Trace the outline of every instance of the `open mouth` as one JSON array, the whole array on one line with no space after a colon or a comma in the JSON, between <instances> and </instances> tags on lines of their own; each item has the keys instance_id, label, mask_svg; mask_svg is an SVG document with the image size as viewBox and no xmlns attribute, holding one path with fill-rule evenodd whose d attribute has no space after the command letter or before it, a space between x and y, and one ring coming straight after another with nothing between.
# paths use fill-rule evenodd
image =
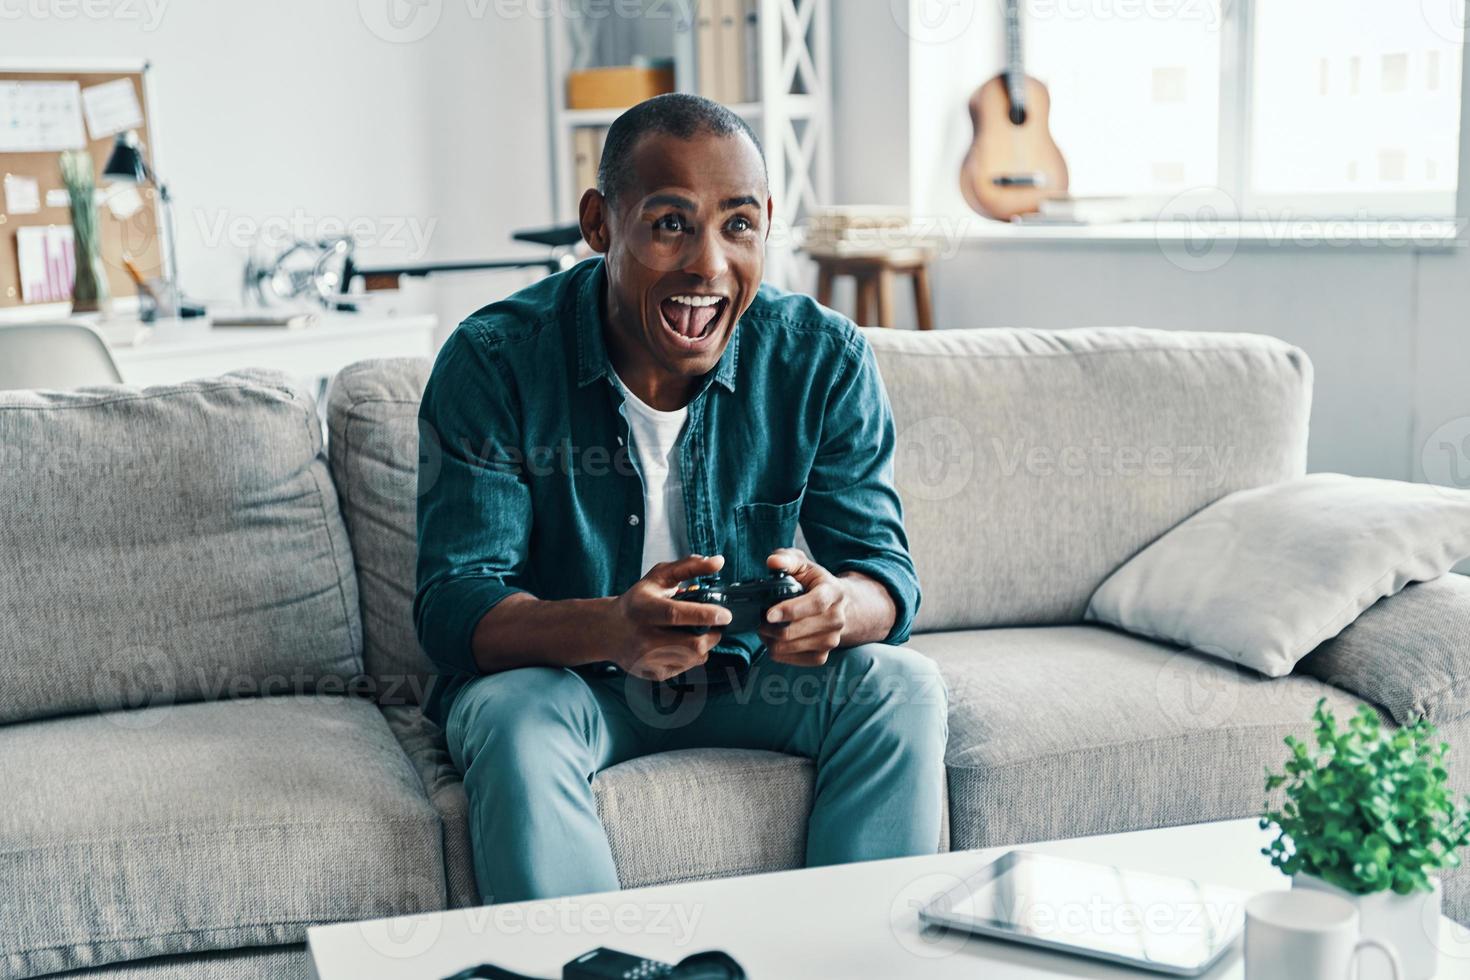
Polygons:
<instances>
[{"instance_id":1,"label":"open mouth","mask_svg":"<svg viewBox=\"0 0 1470 980\"><path fill-rule=\"evenodd\" d=\"M659 305L660 315L663 325L676 346L684 350L697 351L709 346L718 335L718 328L729 305L728 297L694 294L681 294L664 299Z\"/></svg>"}]
</instances>

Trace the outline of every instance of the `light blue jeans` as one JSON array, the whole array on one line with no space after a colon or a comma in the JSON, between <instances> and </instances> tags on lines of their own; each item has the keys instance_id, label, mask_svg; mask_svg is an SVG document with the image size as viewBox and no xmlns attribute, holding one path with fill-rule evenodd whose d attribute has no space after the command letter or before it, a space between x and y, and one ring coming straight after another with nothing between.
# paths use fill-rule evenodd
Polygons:
<instances>
[{"instance_id":1,"label":"light blue jeans","mask_svg":"<svg viewBox=\"0 0 1470 980\"><path fill-rule=\"evenodd\" d=\"M931 853L938 849L948 712L944 684L934 663L915 651L882 643L835 650L823 668L795 667L760 659L743 682L734 688L688 693L670 704L655 701L650 684L622 675L590 678L564 668L521 668L477 678L457 695L445 723L450 754L465 777L476 879L484 901L505 902L613 890L619 887L609 843L598 816L590 781L597 772L630 758L673 749L714 746L762 749L809 757L816 762L815 798L807 826L806 861L811 866Z\"/></svg>"}]
</instances>

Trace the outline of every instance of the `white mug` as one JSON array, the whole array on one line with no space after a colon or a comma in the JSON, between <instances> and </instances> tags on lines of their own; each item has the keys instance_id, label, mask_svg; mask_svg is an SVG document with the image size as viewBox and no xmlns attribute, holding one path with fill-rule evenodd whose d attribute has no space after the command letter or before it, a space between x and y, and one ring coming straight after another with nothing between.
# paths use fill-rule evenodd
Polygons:
<instances>
[{"instance_id":1,"label":"white mug","mask_svg":"<svg viewBox=\"0 0 1470 980\"><path fill-rule=\"evenodd\" d=\"M1295 889L1262 893L1251 898L1246 905L1244 957L1246 980L1352 980L1356 973L1353 968L1356 955L1371 947L1388 958L1394 980L1400 980L1401 970L1396 952L1389 946L1373 939L1360 939L1358 911L1351 903L1337 896L1321 892Z\"/></svg>"}]
</instances>

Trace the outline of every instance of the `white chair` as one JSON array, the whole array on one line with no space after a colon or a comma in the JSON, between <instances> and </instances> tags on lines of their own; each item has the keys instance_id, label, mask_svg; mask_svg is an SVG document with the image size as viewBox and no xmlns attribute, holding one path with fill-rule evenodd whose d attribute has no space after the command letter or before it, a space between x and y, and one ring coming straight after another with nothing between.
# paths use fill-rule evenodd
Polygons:
<instances>
[{"instance_id":1,"label":"white chair","mask_svg":"<svg viewBox=\"0 0 1470 980\"><path fill-rule=\"evenodd\" d=\"M103 338L90 327L75 323L38 323L0 326L0 389L65 389L92 385L118 383L123 379Z\"/></svg>"}]
</instances>

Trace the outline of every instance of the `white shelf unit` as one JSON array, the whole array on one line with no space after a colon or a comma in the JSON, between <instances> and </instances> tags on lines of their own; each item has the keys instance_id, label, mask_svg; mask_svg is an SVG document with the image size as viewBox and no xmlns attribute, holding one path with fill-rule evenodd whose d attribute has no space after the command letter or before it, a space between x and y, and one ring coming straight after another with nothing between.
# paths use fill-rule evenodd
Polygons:
<instances>
[{"instance_id":1,"label":"white shelf unit","mask_svg":"<svg viewBox=\"0 0 1470 980\"><path fill-rule=\"evenodd\" d=\"M729 105L758 133L766 156L775 211L767 258L767 280L788 287L794 278L793 260L794 230L815 205L832 200L831 0L757 0L757 52L759 100ZM552 204L556 222L575 222L582 188L573 188L573 131L579 127L606 127L623 109L570 110L566 108L566 75L572 69L624 62L631 55L673 59L677 90L697 92L696 46L679 32L690 30L700 0L644 0L644 18L608 17L604 5L589 4L600 13L587 16L588 0L569 0L552 5L546 31L549 103L551 107Z\"/></svg>"}]
</instances>

